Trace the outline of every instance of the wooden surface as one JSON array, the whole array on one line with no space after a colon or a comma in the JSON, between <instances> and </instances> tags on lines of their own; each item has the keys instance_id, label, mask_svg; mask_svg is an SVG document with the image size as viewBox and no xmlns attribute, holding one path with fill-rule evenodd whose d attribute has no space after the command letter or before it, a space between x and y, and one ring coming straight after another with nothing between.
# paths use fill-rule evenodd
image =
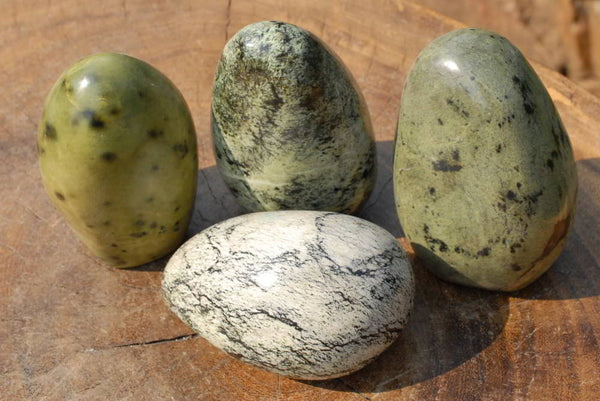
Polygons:
<instances>
[{"instance_id":1,"label":"wooden surface","mask_svg":"<svg viewBox=\"0 0 600 401\"><path fill-rule=\"evenodd\" d=\"M292 381L251 367L230 358L195 335L168 310L158 291L165 259L129 271L110 268L90 255L47 199L40 181L36 157L36 132L44 98L61 71L85 55L101 51L124 52L150 62L173 80L189 103L197 127L199 143L199 194L190 234L240 212L216 171L210 144L209 125L210 92L215 65L226 40L245 24L264 19L278 19L298 24L317 34L339 54L357 79L369 105L378 143L380 169L378 187L360 215L385 227L398 237L403 236L395 215L390 182L393 137L403 80L416 55L430 40L461 25L416 5L399 1L295 1L284 4L276 0L226 2L119 0L102 2L17 0L3 0L0 16L0 318L0 400L450 400L597 400L600 393L600 235L600 102L559 75L537 66L562 116L575 148L580 183L576 224L564 254L547 274L528 288L510 295L463 288L439 281L416 263L417 297L412 319L398 341L376 361L352 376L318 383Z\"/></svg>"}]
</instances>

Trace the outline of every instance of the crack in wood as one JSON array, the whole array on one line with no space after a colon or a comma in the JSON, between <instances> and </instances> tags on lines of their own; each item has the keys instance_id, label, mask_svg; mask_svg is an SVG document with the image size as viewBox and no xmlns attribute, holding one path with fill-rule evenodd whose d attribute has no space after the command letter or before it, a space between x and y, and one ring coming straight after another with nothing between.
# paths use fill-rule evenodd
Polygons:
<instances>
[{"instance_id":1,"label":"crack in wood","mask_svg":"<svg viewBox=\"0 0 600 401\"><path fill-rule=\"evenodd\" d=\"M186 340L194 338L199 334L195 333L193 334L184 335L171 338L154 340L145 342L130 343L124 344L114 345L109 348L119 348L128 347L143 346L173 342Z\"/></svg>"},{"instance_id":2,"label":"crack in wood","mask_svg":"<svg viewBox=\"0 0 600 401\"><path fill-rule=\"evenodd\" d=\"M119 348L124 348L141 346L145 346L159 344L171 342L183 341L194 338L198 337L198 333L194 333L165 339L161 339L142 342L129 343L123 344L111 345L106 347L96 348L90 348L85 350L85 352L93 352L109 350Z\"/></svg>"}]
</instances>

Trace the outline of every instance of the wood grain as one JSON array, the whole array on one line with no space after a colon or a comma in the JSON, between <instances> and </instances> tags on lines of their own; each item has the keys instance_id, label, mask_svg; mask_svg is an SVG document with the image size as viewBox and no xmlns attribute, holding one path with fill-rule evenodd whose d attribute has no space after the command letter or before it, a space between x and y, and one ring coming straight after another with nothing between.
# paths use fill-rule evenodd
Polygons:
<instances>
[{"instance_id":1,"label":"wood grain","mask_svg":"<svg viewBox=\"0 0 600 401\"><path fill-rule=\"evenodd\" d=\"M132 270L119 270L104 265L89 254L45 196L38 173L35 140L44 97L62 71L83 56L100 51L120 51L148 61L172 79L188 100L198 131L199 149L198 199L190 234L240 212L215 169L209 134L210 94L215 65L226 40L245 24L265 19L278 19L294 23L313 31L333 48L349 67L362 89L370 109L378 143L379 183L361 215L403 237L395 215L390 182L394 131L403 80L420 49L437 36L462 25L417 5L400 1L298 1L285 3L273 0L185 1L108 0L104 2L5 0L0 19L0 200L0 400L425 400L596 400L600 391L600 235L600 101L562 77L542 67L536 67L556 103L574 144L580 183L576 224L567 248L553 268L533 285L512 295L481 291L443 283L415 264L419 292L410 323L397 342L377 360L358 373L340 379L316 383L288 380L233 360L198 337L168 310L158 291L165 259Z\"/></svg>"}]
</instances>

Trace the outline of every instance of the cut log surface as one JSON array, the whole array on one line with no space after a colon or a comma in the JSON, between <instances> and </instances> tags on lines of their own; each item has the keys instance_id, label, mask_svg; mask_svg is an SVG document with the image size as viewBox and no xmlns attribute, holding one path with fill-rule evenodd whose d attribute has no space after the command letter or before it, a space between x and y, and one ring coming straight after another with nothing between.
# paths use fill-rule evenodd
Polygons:
<instances>
[{"instance_id":1,"label":"cut log surface","mask_svg":"<svg viewBox=\"0 0 600 401\"><path fill-rule=\"evenodd\" d=\"M138 0L75 1L3 0L0 21L0 200L0 400L429 400L529 400L596 401L600 392L600 101L557 73L535 66L559 110L574 147L579 177L577 218L566 249L549 272L524 290L508 294L465 288L440 281L415 261L417 292L414 311L399 339L375 361L353 375L323 382L301 382L274 375L237 361L198 337L168 309L159 289L166 258L135 269L117 270L95 259L76 237L44 192L37 164L36 135L45 96L62 71L86 55L104 51L122 52L146 61L165 73L179 88L189 104L198 132L199 169L196 208L188 236L241 212L216 170L210 136L210 95L216 64L226 40L246 24L267 19L291 22L314 32L340 56L356 79L368 103L378 144L379 184L359 215L385 228L401 240L403 235L396 216L391 186L393 139L403 82L419 51L435 38L462 25L418 5L400 1L247 1L243 0L170 2Z\"/></svg>"}]
</instances>

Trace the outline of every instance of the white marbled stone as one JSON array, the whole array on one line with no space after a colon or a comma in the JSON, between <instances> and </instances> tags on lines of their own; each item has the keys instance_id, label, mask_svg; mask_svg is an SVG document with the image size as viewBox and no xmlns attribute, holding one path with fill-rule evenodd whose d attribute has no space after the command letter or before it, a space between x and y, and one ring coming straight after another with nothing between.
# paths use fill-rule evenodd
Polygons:
<instances>
[{"instance_id":1,"label":"white marbled stone","mask_svg":"<svg viewBox=\"0 0 600 401\"><path fill-rule=\"evenodd\" d=\"M342 376L360 369L376 357L394 341L405 324L413 302L414 282L412 270L406 255L393 236L375 224L352 216L328 212L298 211L279 211L248 214L216 224L189 240L173 256L166 267L162 286L166 298L175 313L212 344L241 360L273 372L297 379L318 380Z\"/></svg>"}]
</instances>

